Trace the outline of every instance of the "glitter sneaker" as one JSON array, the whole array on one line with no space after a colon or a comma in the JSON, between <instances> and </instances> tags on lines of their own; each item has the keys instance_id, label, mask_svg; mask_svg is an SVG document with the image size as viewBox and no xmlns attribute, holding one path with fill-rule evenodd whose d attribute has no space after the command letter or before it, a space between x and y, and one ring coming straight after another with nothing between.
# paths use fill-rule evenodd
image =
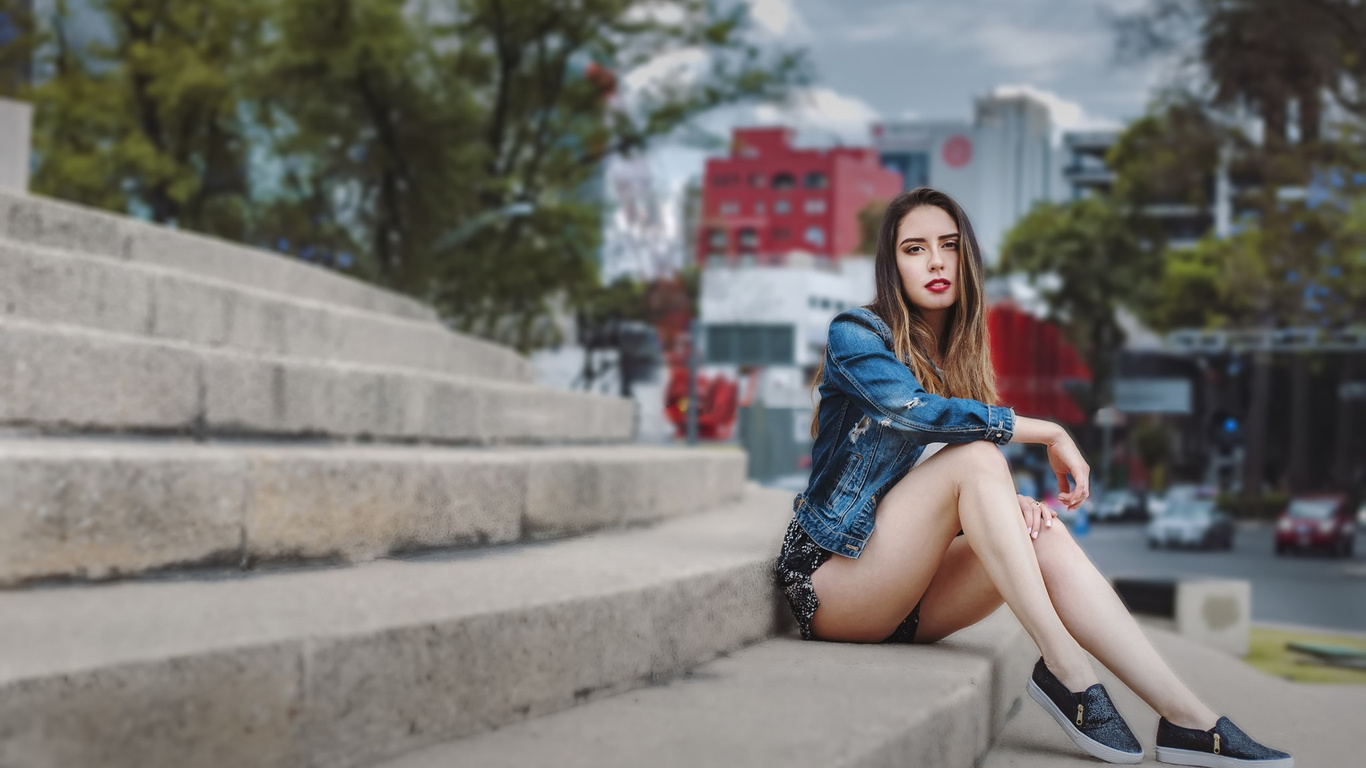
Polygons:
<instances>
[{"instance_id":1,"label":"glitter sneaker","mask_svg":"<svg viewBox=\"0 0 1366 768\"><path fill-rule=\"evenodd\" d=\"M1207 731L1177 726L1162 718L1158 724L1156 754L1158 762L1211 768L1293 768L1293 757L1287 753L1264 746L1247 735L1226 717L1220 717L1215 726Z\"/></svg>"},{"instance_id":2,"label":"glitter sneaker","mask_svg":"<svg viewBox=\"0 0 1366 768\"><path fill-rule=\"evenodd\" d=\"M1061 725L1066 733L1079 747L1092 756L1110 763L1136 764L1142 761L1144 754L1142 746L1114 706L1103 685L1098 683L1079 693L1072 693L1050 672L1041 657L1035 667L1027 688L1028 693Z\"/></svg>"}]
</instances>

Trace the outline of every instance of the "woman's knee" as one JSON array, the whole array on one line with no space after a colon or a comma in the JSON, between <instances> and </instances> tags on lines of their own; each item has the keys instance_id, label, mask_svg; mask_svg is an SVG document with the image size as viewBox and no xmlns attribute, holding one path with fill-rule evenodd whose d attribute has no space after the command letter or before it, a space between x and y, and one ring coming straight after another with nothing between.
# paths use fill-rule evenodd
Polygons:
<instances>
[{"instance_id":1,"label":"woman's knee","mask_svg":"<svg viewBox=\"0 0 1366 768\"><path fill-rule=\"evenodd\" d=\"M947 447L943 452L961 472L970 477L1009 477L1009 466L1003 452L996 444L983 440L978 440Z\"/></svg>"},{"instance_id":2,"label":"woman's knee","mask_svg":"<svg viewBox=\"0 0 1366 768\"><path fill-rule=\"evenodd\" d=\"M1042 570L1046 571L1053 566L1066 563L1085 555L1065 524L1059 519L1054 519L1051 526L1045 526L1041 529L1037 538L1033 540L1037 559Z\"/></svg>"}]
</instances>

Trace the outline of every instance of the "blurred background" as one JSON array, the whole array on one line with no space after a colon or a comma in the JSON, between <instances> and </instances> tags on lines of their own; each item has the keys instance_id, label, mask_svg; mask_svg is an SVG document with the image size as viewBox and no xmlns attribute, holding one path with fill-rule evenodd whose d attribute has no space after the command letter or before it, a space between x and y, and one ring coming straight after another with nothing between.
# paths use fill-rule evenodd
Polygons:
<instances>
[{"instance_id":1,"label":"blurred background","mask_svg":"<svg viewBox=\"0 0 1366 768\"><path fill-rule=\"evenodd\" d=\"M1253 619L1366 633L1366 570L1357 554L1366 505L1366 6L1350 0L977 0L952 3L790 0L565 3L554 0L0 0L0 185L261 248L406 294L435 308L446 327L517 349L528 357L539 385L633 398L636 442L742 446L752 480L801 491L810 465L811 382L832 316L872 299L872 236L888 199L923 184L953 195L971 215L989 270L991 348L1003 403L1068 426L1089 457L1098 493L1071 521L1106 574L1200 573L1253 580ZM1041 453L1009 446L1021 492L1046 498L1058 491Z\"/></svg>"}]
</instances>

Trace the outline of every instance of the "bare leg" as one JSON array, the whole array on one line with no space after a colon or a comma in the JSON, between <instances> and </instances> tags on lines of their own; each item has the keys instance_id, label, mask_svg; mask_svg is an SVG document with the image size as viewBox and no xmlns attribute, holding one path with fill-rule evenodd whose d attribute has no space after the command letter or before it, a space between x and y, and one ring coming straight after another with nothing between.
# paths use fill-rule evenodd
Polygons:
<instances>
[{"instance_id":1,"label":"bare leg","mask_svg":"<svg viewBox=\"0 0 1366 768\"><path fill-rule=\"evenodd\" d=\"M896 484L879 505L877 527L859 559L832 557L813 574L813 586L820 603L811 623L814 635L823 639L872 642L884 640L924 595L960 527L992 583L1039 648L1048 667L1071 690L1084 690L1098 680L1083 649L1067 630L1053 606L1022 517L1004 455L991 443L980 441L947 447Z\"/></svg>"},{"instance_id":2,"label":"bare leg","mask_svg":"<svg viewBox=\"0 0 1366 768\"><path fill-rule=\"evenodd\" d=\"M1035 543L1044 579L1054 606L1071 635L1158 713L1177 725L1204 730L1214 727L1217 716L1184 685L1158 654L1108 582L1084 553L1060 521L1054 521L1053 526L1042 531Z\"/></svg>"},{"instance_id":3,"label":"bare leg","mask_svg":"<svg viewBox=\"0 0 1366 768\"><path fill-rule=\"evenodd\" d=\"M1213 727L1218 716L1200 701L1175 675L1157 653L1105 579L1092 564L1060 521L1054 520L1051 528L1043 528L1034 544L1046 586L1060 618L1074 638L1161 715L1177 725L1204 730ZM962 538L954 541L923 597L916 642L934 642L982 619L1002 603L985 567Z\"/></svg>"}]
</instances>

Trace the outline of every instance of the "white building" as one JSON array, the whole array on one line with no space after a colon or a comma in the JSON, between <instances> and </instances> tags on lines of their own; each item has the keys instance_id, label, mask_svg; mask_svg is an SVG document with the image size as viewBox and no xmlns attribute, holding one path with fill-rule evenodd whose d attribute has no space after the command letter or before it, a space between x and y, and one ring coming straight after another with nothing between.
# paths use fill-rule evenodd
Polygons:
<instances>
[{"instance_id":1,"label":"white building","mask_svg":"<svg viewBox=\"0 0 1366 768\"><path fill-rule=\"evenodd\" d=\"M960 203L970 216L985 260L994 265L1005 234L1038 201L1067 199L1071 191L1062 178L1063 155L1052 146L1052 121L1047 105L1026 93L984 96L976 100L974 121L906 120L873 125L873 137L884 166L902 172L906 190L925 185L944 191Z\"/></svg>"},{"instance_id":2,"label":"white building","mask_svg":"<svg viewBox=\"0 0 1366 768\"><path fill-rule=\"evenodd\" d=\"M813 407L812 376L824 353L830 320L842 310L869 303L874 295L873 259L849 255L833 261L794 251L781 266L708 264L702 274L700 309L706 363L704 373L720 374L739 382L740 423L737 435L750 453L751 477L770 479L801 473L801 460L809 459L811 442L809 428Z\"/></svg>"}]
</instances>

